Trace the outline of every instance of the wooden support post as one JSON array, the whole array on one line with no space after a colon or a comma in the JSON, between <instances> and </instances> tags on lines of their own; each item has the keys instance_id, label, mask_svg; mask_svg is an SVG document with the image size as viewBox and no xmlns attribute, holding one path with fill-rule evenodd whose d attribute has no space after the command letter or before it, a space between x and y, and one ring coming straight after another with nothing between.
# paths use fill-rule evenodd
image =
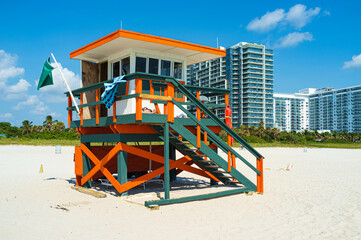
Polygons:
<instances>
[{"instance_id":1,"label":"wooden support post","mask_svg":"<svg viewBox=\"0 0 361 240\"><path fill-rule=\"evenodd\" d=\"M257 192L261 194L263 194L264 190L263 187L263 157L259 158L261 159L257 159L257 169L260 173L260 175L257 174Z\"/></svg>"},{"instance_id":2,"label":"wooden support post","mask_svg":"<svg viewBox=\"0 0 361 240\"><path fill-rule=\"evenodd\" d=\"M176 148L171 144L169 144L169 158L172 159L176 159ZM171 182L176 181L177 169L175 168L171 170L170 171L170 180Z\"/></svg>"},{"instance_id":3,"label":"wooden support post","mask_svg":"<svg viewBox=\"0 0 361 240\"><path fill-rule=\"evenodd\" d=\"M72 117L72 110L68 110L68 127L72 126L71 125ZM72 107L72 101L71 96L68 96L68 107Z\"/></svg>"},{"instance_id":4,"label":"wooden support post","mask_svg":"<svg viewBox=\"0 0 361 240\"><path fill-rule=\"evenodd\" d=\"M207 132L204 131L204 143L208 146ZM206 156L203 158L206 160L209 158Z\"/></svg>"},{"instance_id":5,"label":"wooden support post","mask_svg":"<svg viewBox=\"0 0 361 240\"><path fill-rule=\"evenodd\" d=\"M197 148L201 148L201 128L199 124L197 124ZM196 112L196 116L199 121L201 121L201 114L200 109L201 108L197 107ZM197 91L196 96L199 101L200 98L200 93L201 92Z\"/></svg>"},{"instance_id":6,"label":"wooden support post","mask_svg":"<svg viewBox=\"0 0 361 240\"><path fill-rule=\"evenodd\" d=\"M98 105L100 104L96 105L96 123L98 126L99 122L99 117L100 105ZM100 101L99 93L99 89L96 89L96 102Z\"/></svg>"},{"instance_id":7,"label":"wooden support post","mask_svg":"<svg viewBox=\"0 0 361 240\"><path fill-rule=\"evenodd\" d=\"M173 124L174 120L174 103L172 101L168 101L167 106L168 104L168 109L167 120L168 122L172 122ZM174 88L173 84L169 83L167 85L167 92L168 96L172 98L173 100L174 96Z\"/></svg>"},{"instance_id":8,"label":"wooden support post","mask_svg":"<svg viewBox=\"0 0 361 240\"><path fill-rule=\"evenodd\" d=\"M127 181L127 153L122 151L119 151L117 154L117 159L118 177L118 181L121 185L126 183ZM120 194L121 196L125 196L129 194L128 193L127 191Z\"/></svg>"},{"instance_id":9,"label":"wooden support post","mask_svg":"<svg viewBox=\"0 0 361 240\"><path fill-rule=\"evenodd\" d=\"M231 161L232 155L229 149L228 152L228 172L231 172ZM231 146L231 137L228 133L227 138L228 147L229 146Z\"/></svg>"},{"instance_id":10,"label":"wooden support post","mask_svg":"<svg viewBox=\"0 0 361 240\"><path fill-rule=\"evenodd\" d=\"M164 114L167 115L168 113L168 101L165 105L164 103ZM165 97L168 96L168 89L166 88L164 88L164 95Z\"/></svg>"},{"instance_id":11,"label":"wooden support post","mask_svg":"<svg viewBox=\"0 0 361 240\"><path fill-rule=\"evenodd\" d=\"M142 99L141 97L137 97L136 100L136 121L141 121L142 119ZM142 92L142 79L135 79L135 91L136 95L137 93L141 94Z\"/></svg>"},{"instance_id":12,"label":"wooden support post","mask_svg":"<svg viewBox=\"0 0 361 240\"><path fill-rule=\"evenodd\" d=\"M91 165L89 157L83 152L83 177L87 175L91 169ZM84 187L88 188L92 187L91 179L89 179L84 185ZM84 143L85 146L90 149L90 143Z\"/></svg>"},{"instance_id":13,"label":"wooden support post","mask_svg":"<svg viewBox=\"0 0 361 240\"><path fill-rule=\"evenodd\" d=\"M167 121L164 125L164 183L165 199L170 199L170 184L169 165L169 124Z\"/></svg>"},{"instance_id":14,"label":"wooden support post","mask_svg":"<svg viewBox=\"0 0 361 240\"><path fill-rule=\"evenodd\" d=\"M116 100L115 98L112 108L113 106L113 123L116 123L116 112L117 106L116 108L117 103L116 105Z\"/></svg>"},{"instance_id":15,"label":"wooden support post","mask_svg":"<svg viewBox=\"0 0 361 240\"><path fill-rule=\"evenodd\" d=\"M80 125L83 126L83 107L81 107L80 112ZM80 93L80 105L84 104L83 103L83 93Z\"/></svg>"}]
</instances>

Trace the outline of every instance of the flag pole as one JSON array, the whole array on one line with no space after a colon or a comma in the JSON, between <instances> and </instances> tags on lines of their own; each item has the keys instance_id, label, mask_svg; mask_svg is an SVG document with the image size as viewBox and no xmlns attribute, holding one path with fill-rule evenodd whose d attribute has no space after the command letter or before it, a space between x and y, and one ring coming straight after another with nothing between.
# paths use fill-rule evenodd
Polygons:
<instances>
[{"instance_id":1,"label":"flag pole","mask_svg":"<svg viewBox=\"0 0 361 240\"><path fill-rule=\"evenodd\" d=\"M77 104L74 97L72 92L62 72L58 64L58 63L55 58L53 54L51 52L51 55L56 65L60 72L65 84L66 84L68 90L73 101L73 102L78 114L80 114L80 112Z\"/></svg>"}]
</instances>

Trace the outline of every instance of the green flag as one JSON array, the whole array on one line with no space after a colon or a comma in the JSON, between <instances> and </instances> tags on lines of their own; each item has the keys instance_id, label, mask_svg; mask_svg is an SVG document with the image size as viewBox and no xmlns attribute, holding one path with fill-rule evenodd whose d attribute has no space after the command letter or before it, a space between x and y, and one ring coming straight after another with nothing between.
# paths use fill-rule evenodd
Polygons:
<instances>
[{"instance_id":1,"label":"green flag","mask_svg":"<svg viewBox=\"0 0 361 240\"><path fill-rule=\"evenodd\" d=\"M44 64L43 68L38 85L37 90L38 90L42 87L49 85L53 85L53 79L51 71L55 68L51 66L50 61L50 56Z\"/></svg>"}]
</instances>

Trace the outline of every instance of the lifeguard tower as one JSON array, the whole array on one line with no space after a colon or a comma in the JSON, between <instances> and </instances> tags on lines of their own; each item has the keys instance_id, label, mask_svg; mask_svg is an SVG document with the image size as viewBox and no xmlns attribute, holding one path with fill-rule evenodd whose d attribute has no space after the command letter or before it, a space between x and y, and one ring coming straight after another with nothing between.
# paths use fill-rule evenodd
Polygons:
<instances>
[{"instance_id":1,"label":"lifeguard tower","mask_svg":"<svg viewBox=\"0 0 361 240\"><path fill-rule=\"evenodd\" d=\"M225 50L144 34L122 30L118 30L71 53L69 58L81 60L82 88L73 91L74 96L80 99L80 120L73 120L74 107L68 91L68 127L76 128L81 136L81 144L75 148L75 164L76 186L92 187L92 181L105 177L120 195L124 195L131 189L161 175L164 180L165 199L145 202L146 206L167 204L204 199L244 192L256 191L263 194L263 156L240 137L222 120L217 117L210 108L225 108L229 103L229 90L185 85L187 65L226 56ZM176 180L176 176L183 170L210 179L211 184L223 183L234 187L230 190L183 198L170 199L170 181ZM104 90L104 83L112 83L114 78L123 75L125 82L118 84L115 102L110 109L106 109L100 97ZM255 158L256 166L248 161L230 146L232 137L237 141ZM236 169L236 159L241 160L256 176L254 182ZM202 101L201 96L218 96L225 101L221 104L210 104ZM228 143L224 142L218 135L222 129L228 134ZM216 151L224 151L228 157L224 160ZM188 110L188 106L192 106L196 109L195 113ZM176 150L183 156L176 159Z\"/></svg>"}]
</instances>

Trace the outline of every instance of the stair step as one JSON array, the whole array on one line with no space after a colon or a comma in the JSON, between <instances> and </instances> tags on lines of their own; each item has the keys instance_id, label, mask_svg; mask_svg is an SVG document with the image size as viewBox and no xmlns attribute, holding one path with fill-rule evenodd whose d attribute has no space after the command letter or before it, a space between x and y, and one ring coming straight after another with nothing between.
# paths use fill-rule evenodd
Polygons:
<instances>
[{"instance_id":1,"label":"stair step","mask_svg":"<svg viewBox=\"0 0 361 240\"><path fill-rule=\"evenodd\" d=\"M199 149L197 148L188 148L183 150L187 151L195 151Z\"/></svg>"},{"instance_id":2,"label":"stair step","mask_svg":"<svg viewBox=\"0 0 361 240\"><path fill-rule=\"evenodd\" d=\"M228 178L226 179L232 178L231 174L230 176L222 175L217 177L224 178Z\"/></svg>"},{"instance_id":3,"label":"stair step","mask_svg":"<svg viewBox=\"0 0 361 240\"><path fill-rule=\"evenodd\" d=\"M215 173L228 174L230 173L227 172L222 170L218 170L216 171L212 171Z\"/></svg>"},{"instance_id":4,"label":"stair step","mask_svg":"<svg viewBox=\"0 0 361 240\"><path fill-rule=\"evenodd\" d=\"M203 159L205 160L199 160L199 162L203 162L208 163L206 162L210 163L214 163L215 162L211 160L207 160Z\"/></svg>"},{"instance_id":5,"label":"stair step","mask_svg":"<svg viewBox=\"0 0 361 240\"><path fill-rule=\"evenodd\" d=\"M206 157L206 155L202 154L192 154L192 156L202 157Z\"/></svg>"},{"instance_id":6,"label":"stair step","mask_svg":"<svg viewBox=\"0 0 361 240\"><path fill-rule=\"evenodd\" d=\"M208 168L219 168L219 166L217 165L209 165L204 167Z\"/></svg>"},{"instance_id":7,"label":"stair step","mask_svg":"<svg viewBox=\"0 0 361 240\"><path fill-rule=\"evenodd\" d=\"M224 184L239 184L241 183L235 180L229 180L224 182L226 183Z\"/></svg>"},{"instance_id":8,"label":"stair step","mask_svg":"<svg viewBox=\"0 0 361 240\"><path fill-rule=\"evenodd\" d=\"M168 138L177 139L180 137L176 136L171 136ZM177 144L178 144L178 143L177 142Z\"/></svg>"},{"instance_id":9,"label":"stair step","mask_svg":"<svg viewBox=\"0 0 361 240\"><path fill-rule=\"evenodd\" d=\"M180 145L186 145L191 143L188 142L178 142L175 144Z\"/></svg>"}]
</instances>

